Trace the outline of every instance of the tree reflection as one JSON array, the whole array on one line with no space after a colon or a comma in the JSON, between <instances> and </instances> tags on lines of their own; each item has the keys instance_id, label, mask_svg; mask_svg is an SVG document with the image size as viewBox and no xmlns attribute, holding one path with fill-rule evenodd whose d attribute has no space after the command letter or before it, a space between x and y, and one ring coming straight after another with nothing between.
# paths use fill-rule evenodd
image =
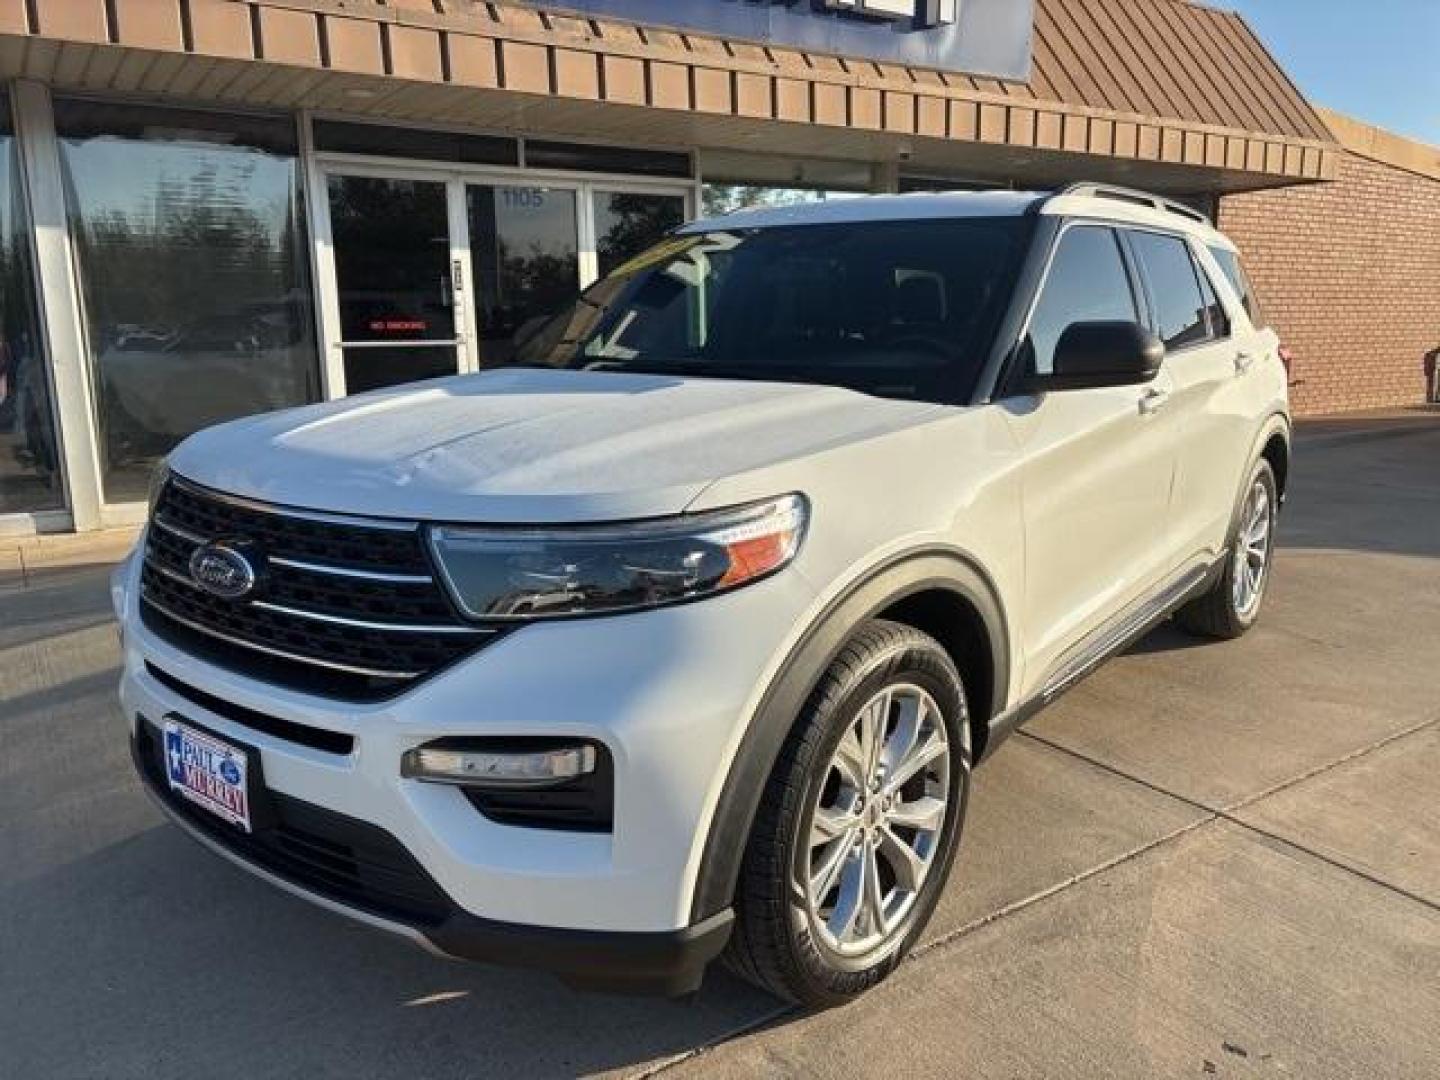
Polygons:
<instances>
[{"instance_id":1,"label":"tree reflection","mask_svg":"<svg viewBox=\"0 0 1440 1080\"><path fill-rule=\"evenodd\" d=\"M293 156L234 146L170 139L119 138L90 134L62 139L62 160L96 382L107 499L142 498L150 462L195 430L227 419L316 399L318 387L297 163Z\"/></svg>"},{"instance_id":2,"label":"tree reflection","mask_svg":"<svg viewBox=\"0 0 1440 1080\"><path fill-rule=\"evenodd\" d=\"M0 514L60 508L62 500L48 380L37 327L27 221L13 139L0 130L0 448ZM0 96L0 113L8 106Z\"/></svg>"}]
</instances>

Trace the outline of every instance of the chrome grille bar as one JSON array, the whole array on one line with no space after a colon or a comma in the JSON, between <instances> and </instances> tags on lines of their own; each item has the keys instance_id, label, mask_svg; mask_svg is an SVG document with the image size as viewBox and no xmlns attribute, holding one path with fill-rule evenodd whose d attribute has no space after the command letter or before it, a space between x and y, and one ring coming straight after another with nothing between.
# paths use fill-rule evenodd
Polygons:
<instances>
[{"instance_id":1,"label":"chrome grille bar","mask_svg":"<svg viewBox=\"0 0 1440 1080\"><path fill-rule=\"evenodd\" d=\"M143 599L164 616L189 629L237 646L296 663L319 666L360 676L390 679L411 680L417 678L423 672L377 669L322 659L292 652L261 644L220 631L180 615L154 599L148 592L142 592Z\"/></svg>"},{"instance_id":2,"label":"chrome grille bar","mask_svg":"<svg viewBox=\"0 0 1440 1080\"><path fill-rule=\"evenodd\" d=\"M428 585L434 583L434 578L427 574L409 574L364 570L312 562L286 557L271 556L267 560L268 564L319 574L387 583Z\"/></svg>"},{"instance_id":3,"label":"chrome grille bar","mask_svg":"<svg viewBox=\"0 0 1440 1080\"><path fill-rule=\"evenodd\" d=\"M363 620L277 604L261 600L246 601L245 606L284 615L353 628L389 632L440 634L466 634L474 636L486 636L495 633L493 629L456 625L410 624ZM199 584L189 577L158 562L150 561L150 567L167 578L205 595L209 595Z\"/></svg>"},{"instance_id":4,"label":"chrome grille bar","mask_svg":"<svg viewBox=\"0 0 1440 1080\"><path fill-rule=\"evenodd\" d=\"M457 634L475 636L490 636L495 630L465 626L455 626L377 622L327 614L273 603L261 600L249 601L249 606L259 610L351 628L380 631L437 634Z\"/></svg>"}]
</instances>

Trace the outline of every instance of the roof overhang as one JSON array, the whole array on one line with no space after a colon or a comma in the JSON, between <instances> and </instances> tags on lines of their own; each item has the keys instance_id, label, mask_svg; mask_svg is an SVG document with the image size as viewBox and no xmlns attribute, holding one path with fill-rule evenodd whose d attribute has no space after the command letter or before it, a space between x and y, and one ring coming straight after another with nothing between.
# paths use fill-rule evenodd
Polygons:
<instances>
[{"instance_id":1,"label":"roof overhang","mask_svg":"<svg viewBox=\"0 0 1440 1080\"><path fill-rule=\"evenodd\" d=\"M271 109L306 109L509 132L538 133L657 147L709 148L882 163L904 162L907 170L1039 186L1075 178L1132 183L1162 192L1227 192L1334 178L1337 148L1329 138L1300 137L1041 99L1010 84L784 50L509 5L480 5L452 0L188 0L0 0L0 77L35 79L61 90L102 92Z\"/></svg>"}]
</instances>

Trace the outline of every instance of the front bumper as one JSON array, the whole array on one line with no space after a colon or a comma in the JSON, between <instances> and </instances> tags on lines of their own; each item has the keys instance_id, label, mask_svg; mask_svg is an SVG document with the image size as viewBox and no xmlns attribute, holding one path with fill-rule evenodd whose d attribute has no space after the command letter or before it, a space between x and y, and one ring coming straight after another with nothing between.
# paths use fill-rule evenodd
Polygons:
<instances>
[{"instance_id":1,"label":"front bumper","mask_svg":"<svg viewBox=\"0 0 1440 1080\"><path fill-rule=\"evenodd\" d=\"M344 916L407 939L436 954L446 957L545 970L577 989L671 996L688 994L699 988L706 967L725 948L734 918L728 909L698 924L672 931L630 933L560 929L489 920L465 911L445 896L431 918L382 913L337 894L343 891L310 875L289 873L269 859L255 857L252 843L242 841L232 828L170 794L147 765L142 739L132 736L131 747L136 769L154 803L179 827L206 848L282 890Z\"/></svg>"},{"instance_id":2,"label":"front bumper","mask_svg":"<svg viewBox=\"0 0 1440 1080\"><path fill-rule=\"evenodd\" d=\"M730 912L690 926L690 901L709 822L745 723L812 594L802 577L790 573L706 602L648 613L525 627L398 697L372 705L335 702L258 682L190 656L149 632L138 618L137 557L116 572L116 602L126 634L121 699L137 743L144 725L174 712L256 752L267 792L379 830L416 863L444 900L445 913L423 919L377 911L244 851L173 801L152 776L146 784L174 819L245 867L311 899L454 956L544 967L577 984L677 993L690 989L729 936ZM454 787L403 779L398 766L404 751L434 739L466 735L562 736L598 739L608 747L615 764L615 822L611 832L577 832L506 825L486 818ZM224 703L354 739L350 753L327 752L255 729L174 689L176 681Z\"/></svg>"}]
</instances>

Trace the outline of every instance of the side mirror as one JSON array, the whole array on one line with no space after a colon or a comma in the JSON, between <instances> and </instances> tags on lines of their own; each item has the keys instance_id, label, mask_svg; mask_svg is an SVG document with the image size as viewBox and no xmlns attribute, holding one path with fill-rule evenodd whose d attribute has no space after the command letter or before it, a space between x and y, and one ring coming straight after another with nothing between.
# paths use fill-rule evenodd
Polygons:
<instances>
[{"instance_id":1,"label":"side mirror","mask_svg":"<svg viewBox=\"0 0 1440 1080\"><path fill-rule=\"evenodd\" d=\"M1055 349L1052 374L1035 376L1032 380L1032 389L1057 391L1146 384L1157 376L1165 355L1165 346L1153 332L1135 322L1125 321L1075 322L1063 332Z\"/></svg>"}]
</instances>

